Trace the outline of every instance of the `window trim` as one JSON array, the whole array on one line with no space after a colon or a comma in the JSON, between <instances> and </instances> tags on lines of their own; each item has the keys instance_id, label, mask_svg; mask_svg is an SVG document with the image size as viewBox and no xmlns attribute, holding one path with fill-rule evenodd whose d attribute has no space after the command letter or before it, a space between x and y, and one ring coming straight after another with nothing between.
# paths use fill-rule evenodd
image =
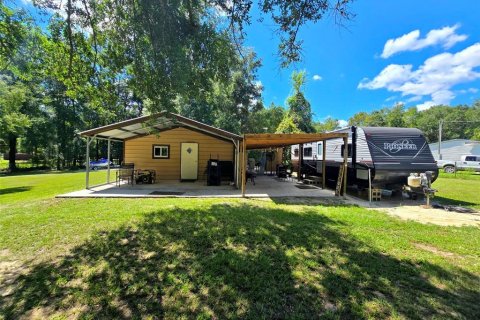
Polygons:
<instances>
[{"instance_id":1,"label":"window trim","mask_svg":"<svg viewBox=\"0 0 480 320\"><path fill-rule=\"evenodd\" d=\"M153 144L152 147L152 159L170 159L170 145L166 144ZM167 156L155 156L155 149L158 147L163 147L167 149Z\"/></svg>"}]
</instances>

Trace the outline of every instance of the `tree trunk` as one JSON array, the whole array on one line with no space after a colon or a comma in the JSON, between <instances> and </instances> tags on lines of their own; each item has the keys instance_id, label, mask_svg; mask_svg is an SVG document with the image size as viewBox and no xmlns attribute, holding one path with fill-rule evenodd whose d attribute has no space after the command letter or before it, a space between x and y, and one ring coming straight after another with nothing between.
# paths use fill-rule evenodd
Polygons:
<instances>
[{"instance_id":1,"label":"tree trunk","mask_svg":"<svg viewBox=\"0 0 480 320\"><path fill-rule=\"evenodd\" d=\"M13 135L10 135L9 140L9 171L12 172L16 170L16 162L15 164L16 153L17 137Z\"/></svg>"}]
</instances>

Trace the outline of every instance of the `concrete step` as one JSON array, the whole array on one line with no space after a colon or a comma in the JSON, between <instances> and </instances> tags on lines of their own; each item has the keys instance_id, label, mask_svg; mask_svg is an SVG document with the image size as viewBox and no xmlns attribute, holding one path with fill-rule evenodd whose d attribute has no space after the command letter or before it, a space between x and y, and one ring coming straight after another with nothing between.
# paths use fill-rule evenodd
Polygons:
<instances>
[{"instance_id":1,"label":"concrete step","mask_svg":"<svg viewBox=\"0 0 480 320\"><path fill-rule=\"evenodd\" d=\"M302 180L304 184L309 184L314 185L321 184L321 180L313 179L304 179Z\"/></svg>"}]
</instances>

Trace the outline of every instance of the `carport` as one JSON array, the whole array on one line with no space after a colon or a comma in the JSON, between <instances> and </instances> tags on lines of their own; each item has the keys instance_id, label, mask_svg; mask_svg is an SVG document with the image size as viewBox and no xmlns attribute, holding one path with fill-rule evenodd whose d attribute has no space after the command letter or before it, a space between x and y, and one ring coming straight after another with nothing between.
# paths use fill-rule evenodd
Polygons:
<instances>
[{"instance_id":1,"label":"carport","mask_svg":"<svg viewBox=\"0 0 480 320\"><path fill-rule=\"evenodd\" d=\"M321 141L323 142L322 171L322 188L325 188L325 168L326 146L325 141L333 139L343 139L344 145L348 145L348 133L331 132L333 133L309 133L273 134L244 134L242 144L241 156L243 159L239 168L241 172L242 182L242 196L245 197L246 189L247 167L247 151L250 150L263 149L282 148L298 144L300 147L299 171L301 171L301 164L303 160L303 144ZM347 180L347 175L348 153L345 151L343 161L343 180L342 195L345 196ZM299 176L301 176L301 172L299 172Z\"/></svg>"}]
</instances>

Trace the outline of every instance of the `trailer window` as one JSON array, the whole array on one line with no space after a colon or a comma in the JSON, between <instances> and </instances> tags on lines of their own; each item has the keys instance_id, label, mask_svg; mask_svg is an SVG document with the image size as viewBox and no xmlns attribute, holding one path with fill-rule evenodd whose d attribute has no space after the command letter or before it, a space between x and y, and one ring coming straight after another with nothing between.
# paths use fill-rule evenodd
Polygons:
<instances>
[{"instance_id":1,"label":"trailer window","mask_svg":"<svg viewBox=\"0 0 480 320\"><path fill-rule=\"evenodd\" d=\"M299 156L299 150L300 149L296 148L294 150L294 156L297 157Z\"/></svg>"},{"instance_id":2,"label":"trailer window","mask_svg":"<svg viewBox=\"0 0 480 320\"><path fill-rule=\"evenodd\" d=\"M348 147L348 153L347 157L350 158L352 157L352 144L348 144L347 149ZM341 150L341 156L344 157L344 153L345 145L342 145Z\"/></svg>"},{"instance_id":3,"label":"trailer window","mask_svg":"<svg viewBox=\"0 0 480 320\"><path fill-rule=\"evenodd\" d=\"M303 156L306 157L311 157L312 155L312 148L310 147L306 148L304 148L303 151Z\"/></svg>"},{"instance_id":4,"label":"trailer window","mask_svg":"<svg viewBox=\"0 0 480 320\"><path fill-rule=\"evenodd\" d=\"M322 143L318 143L317 148L317 158L319 158L323 156L323 148Z\"/></svg>"}]
</instances>

